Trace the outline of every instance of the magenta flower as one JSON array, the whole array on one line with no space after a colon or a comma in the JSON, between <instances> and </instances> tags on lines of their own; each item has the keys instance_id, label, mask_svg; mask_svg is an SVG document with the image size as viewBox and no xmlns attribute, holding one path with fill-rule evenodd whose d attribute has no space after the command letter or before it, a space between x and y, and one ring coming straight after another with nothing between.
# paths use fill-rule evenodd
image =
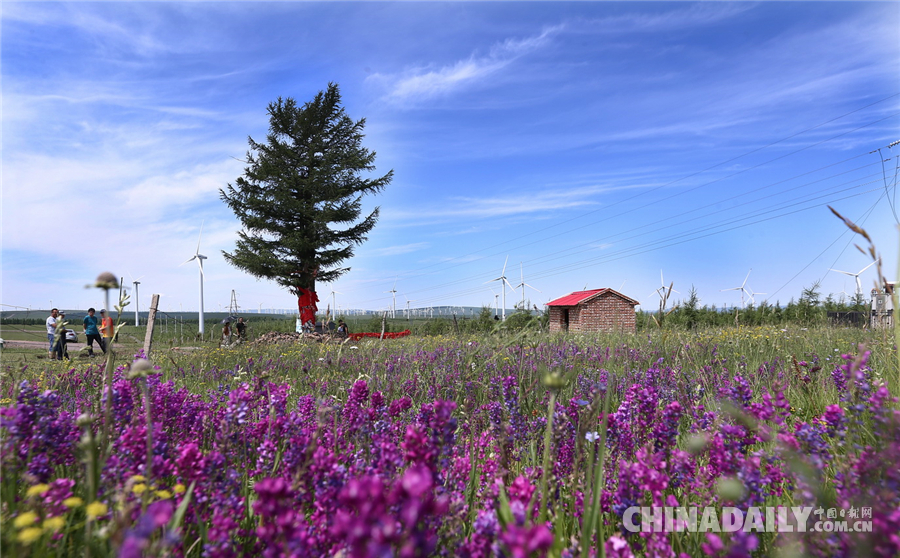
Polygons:
<instances>
[{"instance_id":1,"label":"magenta flower","mask_svg":"<svg viewBox=\"0 0 900 558\"><path fill-rule=\"evenodd\" d=\"M539 524L531 527L520 527L516 525L509 525L505 531L500 535L500 540L512 558L536 558L546 556L554 541L553 535L546 525Z\"/></svg>"}]
</instances>

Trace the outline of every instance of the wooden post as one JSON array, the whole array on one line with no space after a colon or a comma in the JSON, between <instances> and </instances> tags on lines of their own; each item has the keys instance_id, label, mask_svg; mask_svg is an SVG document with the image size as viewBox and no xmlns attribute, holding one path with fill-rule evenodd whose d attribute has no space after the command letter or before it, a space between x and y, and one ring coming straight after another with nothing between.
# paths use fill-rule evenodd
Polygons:
<instances>
[{"instance_id":1,"label":"wooden post","mask_svg":"<svg viewBox=\"0 0 900 558\"><path fill-rule=\"evenodd\" d=\"M159 294L153 294L151 302L144 343L143 350L145 357L149 360L152 341L152 337L154 328L156 315L158 307Z\"/></svg>"},{"instance_id":2,"label":"wooden post","mask_svg":"<svg viewBox=\"0 0 900 558\"><path fill-rule=\"evenodd\" d=\"M458 336L459 332L459 328L456 315L454 312L453 316L453 320L455 332Z\"/></svg>"},{"instance_id":3,"label":"wooden post","mask_svg":"<svg viewBox=\"0 0 900 558\"><path fill-rule=\"evenodd\" d=\"M383 315L382 322L382 329L381 334L379 339L382 340L384 339L384 336L386 328L386 319L387 313L386 311Z\"/></svg>"}]
</instances>

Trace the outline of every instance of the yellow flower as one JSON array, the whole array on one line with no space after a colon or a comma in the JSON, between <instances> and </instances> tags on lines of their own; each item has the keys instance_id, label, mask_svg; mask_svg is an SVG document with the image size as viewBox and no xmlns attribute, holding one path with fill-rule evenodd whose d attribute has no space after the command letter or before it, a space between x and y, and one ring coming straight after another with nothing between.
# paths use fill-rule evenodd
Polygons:
<instances>
[{"instance_id":1,"label":"yellow flower","mask_svg":"<svg viewBox=\"0 0 900 558\"><path fill-rule=\"evenodd\" d=\"M42 533L42 529L35 527L30 527L20 532L18 536L18 540L24 544L28 545L41 538Z\"/></svg>"},{"instance_id":2,"label":"yellow flower","mask_svg":"<svg viewBox=\"0 0 900 558\"><path fill-rule=\"evenodd\" d=\"M172 493L167 490L159 490L155 492L156 497L163 500L172 498Z\"/></svg>"},{"instance_id":3,"label":"yellow flower","mask_svg":"<svg viewBox=\"0 0 900 558\"><path fill-rule=\"evenodd\" d=\"M31 497L43 494L49 490L49 485L45 484L38 484L30 487L27 491L26 496Z\"/></svg>"},{"instance_id":4,"label":"yellow flower","mask_svg":"<svg viewBox=\"0 0 900 558\"><path fill-rule=\"evenodd\" d=\"M142 475L139 474L137 475L132 476L130 480L136 482L142 482L146 480L146 478Z\"/></svg>"},{"instance_id":5,"label":"yellow flower","mask_svg":"<svg viewBox=\"0 0 900 558\"><path fill-rule=\"evenodd\" d=\"M71 497L63 500L63 505L70 509L79 507L83 505L83 500L78 497Z\"/></svg>"},{"instance_id":6,"label":"yellow flower","mask_svg":"<svg viewBox=\"0 0 900 558\"><path fill-rule=\"evenodd\" d=\"M141 494L146 491L147 487L146 484L138 484L134 485L132 489L133 493L137 494Z\"/></svg>"},{"instance_id":7,"label":"yellow flower","mask_svg":"<svg viewBox=\"0 0 900 558\"><path fill-rule=\"evenodd\" d=\"M47 518L43 523L43 529L49 531L57 532L64 526L66 522L64 518L57 516L58 517Z\"/></svg>"},{"instance_id":8,"label":"yellow flower","mask_svg":"<svg viewBox=\"0 0 900 558\"><path fill-rule=\"evenodd\" d=\"M108 506L103 503L95 501L87 505L86 509L87 517L90 519L94 519L102 515L106 514L108 510Z\"/></svg>"},{"instance_id":9,"label":"yellow flower","mask_svg":"<svg viewBox=\"0 0 900 558\"><path fill-rule=\"evenodd\" d=\"M186 488L183 484L179 483L174 486L172 490L177 494L181 494L185 492Z\"/></svg>"},{"instance_id":10,"label":"yellow flower","mask_svg":"<svg viewBox=\"0 0 900 558\"><path fill-rule=\"evenodd\" d=\"M37 513L29 511L21 514L15 518L13 523L16 529L20 529L28 526L36 522L38 518Z\"/></svg>"}]
</instances>

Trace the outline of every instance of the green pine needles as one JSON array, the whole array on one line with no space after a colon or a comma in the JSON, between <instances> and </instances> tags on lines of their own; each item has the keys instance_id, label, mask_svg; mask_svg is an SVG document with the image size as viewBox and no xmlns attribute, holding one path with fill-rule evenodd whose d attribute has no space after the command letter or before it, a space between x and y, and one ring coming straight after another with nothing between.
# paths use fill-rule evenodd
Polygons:
<instances>
[{"instance_id":1,"label":"green pine needles","mask_svg":"<svg viewBox=\"0 0 900 558\"><path fill-rule=\"evenodd\" d=\"M315 281L332 282L349 270L343 263L353 255L355 247L361 244L377 222L379 211L377 207L365 217L360 218L363 195L380 192L393 178L393 170L378 178L367 178L374 170L375 154L362 146L365 119L354 121L344 113L338 86L331 82L326 91L320 91L311 101L299 107L293 98L276 100L268 105L269 131L263 144L250 139L245 173L219 192L221 199L232 209L243 225L234 252L222 252L228 262L258 278L273 280L297 295L301 289L315 290Z\"/></svg>"}]
</instances>

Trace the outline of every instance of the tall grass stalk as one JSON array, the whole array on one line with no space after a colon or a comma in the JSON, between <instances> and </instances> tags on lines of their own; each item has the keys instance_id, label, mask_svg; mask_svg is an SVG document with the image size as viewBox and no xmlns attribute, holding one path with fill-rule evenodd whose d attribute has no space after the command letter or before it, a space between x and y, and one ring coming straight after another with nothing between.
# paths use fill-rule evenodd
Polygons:
<instances>
[{"instance_id":1,"label":"tall grass stalk","mask_svg":"<svg viewBox=\"0 0 900 558\"><path fill-rule=\"evenodd\" d=\"M594 453L594 443L592 442L591 460L590 464L595 470L591 490L591 506L583 519L581 543L582 556L586 558L590 555L589 550L593 534L596 528L598 545L596 551L598 556L605 557L603 518L601 512L601 498L605 482L605 463L609 405L611 386L615 386L615 378L611 373L608 377L606 389L603 394L602 413L599 426L599 455L595 467L593 463Z\"/></svg>"},{"instance_id":2,"label":"tall grass stalk","mask_svg":"<svg viewBox=\"0 0 900 558\"><path fill-rule=\"evenodd\" d=\"M539 520L542 524L546 522L549 496L548 489L548 484L551 473L551 458L553 435L553 423L556 405L557 389L551 389L547 415L547 422L544 437L544 449L542 461L542 467L540 483L541 505Z\"/></svg>"}]
</instances>

